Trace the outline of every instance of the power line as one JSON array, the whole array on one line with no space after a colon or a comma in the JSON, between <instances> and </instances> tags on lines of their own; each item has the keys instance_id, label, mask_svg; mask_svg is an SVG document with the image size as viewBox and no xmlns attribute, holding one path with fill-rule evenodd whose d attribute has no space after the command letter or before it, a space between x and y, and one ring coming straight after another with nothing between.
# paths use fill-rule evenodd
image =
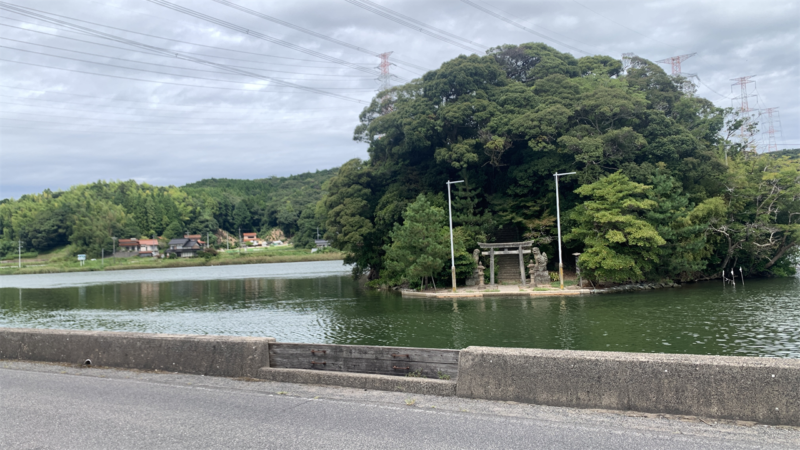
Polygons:
<instances>
[{"instance_id":1,"label":"power line","mask_svg":"<svg viewBox=\"0 0 800 450\"><path fill-rule=\"evenodd\" d=\"M96 108L109 108L122 109L126 111L144 111L144 113L138 113L132 114L98 110L81 110L107 114L140 115L146 115L154 117L179 118L184 117L186 113L197 114L203 114L207 111L190 111L180 110L178 111L166 109L149 109L124 106L87 104L87 103L72 102L26 97L12 96L0 94L0 97L21 101L30 101L82 106ZM254 110L249 109L237 111L242 114L248 114L259 115L262 113L273 113L272 111L258 110ZM184 115L166 115L152 114L153 111L182 113ZM30 107L40 107L40 106L26 103L0 102L0 103L15 104ZM212 117L202 117L202 119L217 120L238 120L236 119L220 118ZM318 109L321 110L341 110L341 108L331 108L329 109ZM194 108L209 108L201 105ZM50 107L59 111L62 108ZM218 108L222 110L227 108Z\"/></svg>"},{"instance_id":2,"label":"power line","mask_svg":"<svg viewBox=\"0 0 800 450\"><path fill-rule=\"evenodd\" d=\"M591 53L582 50L578 48L552 38L548 36L524 26L515 21L469 0L460 0L463 2L479 10L496 18L544 39L546 39L573 50L587 55L591 55Z\"/></svg>"},{"instance_id":3,"label":"power line","mask_svg":"<svg viewBox=\"0 0 800 450\"><path fill-rule=\"evenodd\" d=\"M272 58L321 63L321 61L272 55L255 52L251 52L242 50L231 49L184 41L135 31L111 26L62 15L50 12L47 12L46 14L61 18L89 24L115 30L154 38L178 43L225 51L259 56ZM33 11L44 13L44 11L38 10L31 8L26 8ZM18 19L0 16L2 18L18 21ZM366 67L372 64L358 64ZM321 66L310 66L320 68L330 68ZM219 57L226 59L232 59L234 58ZM78 33L82 35L87 33ZM244 61L251 61L249 60L241 60ZM304 67L309 67L304 65Z\"/></svg>"},{"instance_id":4,"label":"power line","mask_svg":"<svg viewBox=\"0 0 800 450\"><path fill-rule=\"evenodd\" d=\"M290 43L238 25L212 17L184 7L162 0L146 0L153 3L193 17L201 19L233 30L251 36L320 58L328 61L333 62L358 70L375 75L378 75L374 70L333 57Z\"/></svg>"},{"instance_id":5,"label":"power line","mask_svg":"<svg viewBox=\"0 0 800 450\"><path fill-rule=\"evenodd\" d=\"M555 31L549 29L537 24L536 27L544 31L569 40L588 47L592 47L593 45L578 40L573 37L561 34ZM503 13L507 16L509 15L514 16L515 14L507 11L495 5L488 5L484 2L479 1L475 0L477 3L485 5L483 6L488 6L494 9ZM598 54L598 52L593 52L594 54Z\"/></svg>"},{"instance_id":6,"label":"power line","mask_svg":"<svg viewBox=\"0 0 800 450\"><path fill-rule=\"evenodd\" d=\"M433 32L388 13L381 10L355 0L344 0L349 3L402 25L429 36L471 52L477 52L481 51L446 37Z\"/></svg>"},{"instance_id":7,"label":"power line","mask_svg":"<svg viewBox=\"0 0 800 450\"><path fill-rule=\"evenodd\" d=\"M192 108L203 107L210 107L207 105L192 105L142 101L121 99L80 94L61 92L57 92L38 89L30 89L4 85L0 85L0 87L11 89L55 95L66 95L78 97L83 97L103 100L120 101L131 103L146 104L155 105L160 107L165 106L171 106ZM292 111L309 110L341 110L343 107L334 107L332 108L306 108L292 109ZM222 107L214 105L210 106L216 109L221 109L230 110L231 108ZM54 101L52 100L23 97L29 100ZM90 106L110 107L114 106L94 105ZM174 112L187 112L183 110L178 110ZM249 90L246 92L253 92L255 91Z\"/></svg>"},{"instance_id":8,"label":"power line","mask_svg":"<svg viewBox=\"0 0 800 450\"><path fill-rule=\"evenodd\" d=\"M220 68L227 71L240 74L273 81L277 84L284 86L358 103L366 104L367 102L357 99L319 89L275 79L271 77L257 74L240 69L233 68L225 65L185 55L172 51L126 39L60 20L51 18L35 12L29 12L27 8L16 6L4 2L0 2L0 9L4 9L28 17L30 17L69 28L87 32L96 36L144 49L159 52L168 55L175 55L176 58L183 59L208 66Z\"/></svg>"},{"instance_id":9,"label":"power line","mask_svg":"<svg viewBox=\"0 0 800 450\"><path fill-rule=\"evenodd\" d=\"M675 49L670 45L657 40L645 34L639 32L630 28L607 17L594 10L583 4L575 0L571 0L575 3L584 8L605 19L613 23L626 29L649 39L653 41L668 47Z\"/></svg>"},{"instance_id":10,"label":"power line","mask_svg":"<svg viewBox=\"0 0 800 450\"><path fill-rule=\"evenodd\" d=\"M42 31L5 24L0 23L1 26L19 29L24 31L42 34L49 36L111 48L132 52L164 57L163 55L156 53L120 47L70 37L62 35L47 33ZM229 65L233 67L272 72L295 74L358 79L374 79L371 77L359 77L350 75L332 74L325 74L285 71L279 70L247 67L243 66ZM230 59L236 61L241 61L259 64L267 64L294 67L304 67L325 68L330 69L331 67L312 66L293 64L266 63L266 62L224 57L195 53L191 53L192 55L223 59ZM35 44L31 42L21 41L33 45L43 45L41 44ZM75 32L70 30L64 30L62 31ZM19 23L28 23L23 21ZM43 26L37 24L35 26ZM85 35L83 32L79 34ZM14 40L9 38L4 39Z\"/></svg>"},{"instance_id":11,"label":"power line","mask_svg":"<svg viewBox=\"0 0 800 450\"><path fill-rule=\"evenodd\" d=\"M451 33L445 30L440 29L405 15L381 5L380 5L368 0L356 0L361 3L366 4L374 8L378 9L412 23L434 31L438 33L475 46L480 49L486 49L487 47L481 44Z\"/></svg>"},{"instance_id":12,"label":"power line","mask_svg":"<svg viewBox=\"0 0 800 450\"><path fill-rule=\"evenodd\" d=\"M96 114L104 114L121 115L137 117L157 117L181 120L197 120L212 121L216 123L233 122L241 122L241 119L236 119L212 117L192 117L143 113L129 113L93 110L89 109L81 109L57 107L46 105L34 105L23 103L0 101L1 104L22 106L28 108L41 108L53 111L67 111L84 112ZM17 113L17 111L1 111L8 113ZM186 122L188 125L197 124L199 123ZM281 121L286 121L291 122L291 120L281 119ZM268 120L275 122L274 117ZM297 120L307 120L305 117ZM8 97L1 95L0 97ZM57 102L60 103L67 103L65 102ZM84 104L83 106L88 106Z\"/></svg>"},{"instance_id":13,"label":"power line","mask_svg":"<svg viewBox=\"0 0 800 450\"><path fill-rule=\"evenodd\" d=\"M209 73L226 74L226 72L189 68L163 64L153 63L109 56L100 54L69 49L61 47L52 46L2 37L0 35L0 39L6 40L58 50L111 59L137 64L142 64L184 70ZM354 81L349 79L339 80L324 80L304 79L301 81ZM237 66L230 66L233 67L262 71L270 71L265 69ZM358 77L357 79L373 79L370 77ZM282 80L292 80L285 78L275 78ZM306 75L307 74L297 73L296 74ZM8 48L17 49L12 47L6 47ZM46 55L53 56L48 54L42 53ZM289 73L296 73L294 72L286 72ZM155 55L160 57L162 55Z\"/></svg>"},{"instance_id":14,"label":"power line","mask_svg":"<svg viewBox=\"0 0 800 450\"><path fill-rule=\"evenodd\" d=\"M52 57L70 60L80 62L105 66L158 74L179 77L236 84L253 84L241 81L226 80L186 75L155 71L151 70L128 67L105 63L97 62L40 52L11 47L0 45L0 48L5 48L13 50ZM333 88L326 87L316 89L337 90L360 91L370 91L373 89L347 88ZM191 69L177 68L179 69L188 70L193 70ZM285 91L271 91L274 92L287 92ZM149 80L154 82L158 82L160 81ZM22 63L19 61L12 61L17 62Z\"/></svg>"},{"instance_id":15,"label":"power line","mask_svg":"<svg viewBox=\"0 0 800 450\"><path fill-rule=\"evenodd\" d=\"M137 81L160 84L164 84L197 88L202 88L223 90L249 92L264 93L289 93L286 91L272 91L261 89L257 90L247 89L228 88L224 87L195 85L182 83L142 79L138 78L92 72L73 69L62 68L53 66L31 63L0 58L1 61L39 67L86 74L100 76ZM360 103L366 104L367 102L360 101Z\"/></svg>"},{"instance_id":16,"label":"power line","mask_svg":"<svg viewBox=\"0 0 800 450\"><path fill-rule=\"evenodd\" d=\"M227 0L212 0L216 2L255 16L302 32L352 49L375 57L379 57L380 53L336 39L276 18L254 10L249 9ZM393 59L397 62L426 72L430 69L395 58Z\"/></svg>"}]
</instances>

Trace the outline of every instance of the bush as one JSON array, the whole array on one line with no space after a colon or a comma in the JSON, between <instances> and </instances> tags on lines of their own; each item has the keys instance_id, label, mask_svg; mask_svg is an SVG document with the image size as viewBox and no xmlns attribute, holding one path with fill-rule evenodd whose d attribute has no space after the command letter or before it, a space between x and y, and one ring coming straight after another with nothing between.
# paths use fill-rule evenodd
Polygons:
<instances>
[{"instance_id":1,"label":"bush","mask_svg":"<svg viewBox=\"0 0 800 450\"><path fill-rule=\"evenodd\" d=\"M217 250L216 250L212 248L208 248L202 250L197 253L197 256L201 257L207 260L216 257L218 254Z\"/></svg>"}]
</instances>

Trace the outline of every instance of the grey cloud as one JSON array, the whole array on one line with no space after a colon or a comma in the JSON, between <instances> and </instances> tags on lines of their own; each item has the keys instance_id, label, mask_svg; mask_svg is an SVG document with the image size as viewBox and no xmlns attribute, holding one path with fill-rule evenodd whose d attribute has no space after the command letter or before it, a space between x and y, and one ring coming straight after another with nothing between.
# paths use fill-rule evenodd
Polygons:
<instances>
[{"instance_id":1,"label":"grey cloud","mask_svg":"<svg viewBox=\"0 0 800 450\"><path fill-rule=\"evenodd\" d=\"M352 132L363 105L300 91L233 74L204 72L212 69L186 61L129 50L115 49L0 25L0 37L24 41L0 40L1 59L65 68L73 72L3 61L0 69L0 197L15 197L47 188L59 189L100 179L129 179L162 185L179 185L208 177L255 178L286 175L336 166L354 157L367 157L366 146L352 141ZM697 92L720 106L731 106L731 78L756 74L758 107L779 106L783 132L779 139L787 148L800 147L800 7L792 0L749 2L660 1L644 2L582 0L578 2L483 0L478 1L522 24L585 51L618 57L625 51L653 60L696 51L697 55L683 63L684 72L698 74L704 83ZM228 64L262 69L264 74L307 86L324 88L368 103L378 84L369 74L340 66L139 0L98 1L14 0L16 4L124 29L251 54L195 46L88 25L105 32ZM339 0L270 1L232 0L249 8L373 51L394 51L395 57L433 69L464 51ZM374 0L385 6L486 46L543 41L563 51L567 49L505 23L459 1L420 1ZM209 1L173 0L180 5L319 52L368 67L377 66L376 58ZM120 47L125 45L57 30L13 14L0 11L0 24L33 28L43 32ZM111 67L18 51L26 50L126 67ZM396 66L391 71L407 79L418 77L419 72ZM149 82L85 74L74 70L155 81ZM32 45L41 44L105 56L86 55ZM136 71L131 68L173 73L175 77ZM187 78L181 75L235 81L228 83ZM170 68L139 63L175 66Z\"/></svg>"}]
</instances>

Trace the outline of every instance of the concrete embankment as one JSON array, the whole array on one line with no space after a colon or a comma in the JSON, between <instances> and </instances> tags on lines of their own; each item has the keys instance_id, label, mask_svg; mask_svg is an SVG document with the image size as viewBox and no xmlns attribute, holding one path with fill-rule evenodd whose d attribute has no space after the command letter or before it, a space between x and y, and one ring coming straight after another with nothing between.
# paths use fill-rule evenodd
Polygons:
<instances>
[{"instance_id":1,"label":"concrete embankment","mask_svg":"<svg viewBox=\"0 0 800 450\"><path fill-rule=\"evenodd\" d=\"M800 426L800 360L787 359L690 355L646 354L631 353L470 347L460 352L457 392L458 397L519 402L556 406L626 410L671 414L682 414L717 418L754 421L762 423Z\"/></svg>"},{"instance_id":2,"label":"concrete embankment","mask_svg":"<svg viewBox=\"0 0 800 450\"><path fill-rule=\"evenodd\" d=\"M317 346L308 353L308 368L282 368L278 361L270 361L271 338L260 338L19 329L0 329L0 358L80 364L90 358L92 365L232 377L250 377L289 382L330 385L392 391L581 408L611 409L753 421L767 424L800 426L800 360L790 359L678 355L470 347L458 352L458 369L454 381L358 373L364 365L345 359L341 371L332 368L341 349L330 346ZM375 357L404 359L402 370L415 371L433 363L406 351L387 350L388 355ZM363 354L378 354L376 346ZM347 346L351 355L357 346ZM434 352L432 358L442 358Z\"/></svg>"},{"instance_id":3,"label":"concrete embankment","mask_svg":"<svg viewBox=\"0 0 800 450\"><path fill-rule=\"evenodd\" d=\"M269 343L276 340L271 338L157 334L34 329L16 329L0 328L0 359L13 359L62 363L85 364L88 359L91 365L146 370L153 370L230 377L256 377L259 369L269 365Z\"/></svg>"}]
</instances>

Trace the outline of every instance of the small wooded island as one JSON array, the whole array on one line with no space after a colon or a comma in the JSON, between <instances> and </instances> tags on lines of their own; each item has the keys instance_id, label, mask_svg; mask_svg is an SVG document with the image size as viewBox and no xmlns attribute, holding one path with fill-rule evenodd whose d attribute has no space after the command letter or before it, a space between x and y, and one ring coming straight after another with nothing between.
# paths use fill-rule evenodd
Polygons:
<instances>
[{"instance_id":1,"label":"small wooded island","mask_svg":"<svg viewBox=\"0 0 800 450\"><path fill-rule=\"evenodd\" d=\"M456 275L461 285L474 276L478 264L471 253L482 243L529 242L549 256L548 270L557 269L555 172L577 172L560 180L560 201L564 255L581 254L576 260L583 278L592 283L613 283L685 281L718 277L733 270L737 276L787 276L795 274L800 240L800 153L796 150L760 154L754 143L755 120L731 108L719 108L697 95L688 79L667 75L657 64L634 56L624 70L620 60L607 56L574 57L539 43L494 47L484 56L460 56L412 81L379 93L361 114L353 138L369 145L369 160L351 160L337 169L291 177L256 180L207 180L181 187L158 187L132 182L102 182L2 201L0 205L1 253L13 259L21 241L25 252L44 252L69 245L69 258L82 252L94 258L113 247L112 237L180 237L185 233L256 232L263 235L278 227L299 248L312 248L318 232L353 265L353 274L367 276L372 285L420 287L424 284L450 284L450 249L445 182L465 180L453 187L452 214ZM516 282L520 283L519 266L528 264L531 256L499 255L516 261ZM567 272L575 271L576 258L564 257ZM496 275L502 281L505 263L499 261Z\"/></svg>"}]
</instances>

